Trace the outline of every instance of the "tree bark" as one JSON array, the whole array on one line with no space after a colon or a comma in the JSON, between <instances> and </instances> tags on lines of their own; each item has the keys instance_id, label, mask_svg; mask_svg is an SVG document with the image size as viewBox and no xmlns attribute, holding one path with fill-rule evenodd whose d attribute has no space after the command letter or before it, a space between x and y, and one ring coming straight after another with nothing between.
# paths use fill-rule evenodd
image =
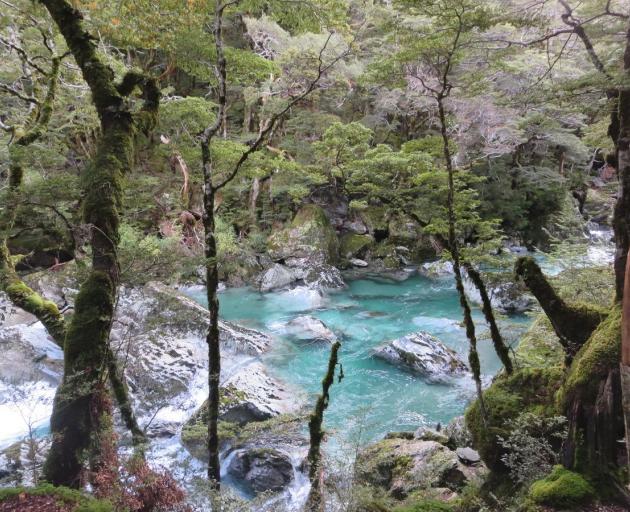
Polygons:
<instances>
[{"instance_id":1,"label":"tree bark","mask_svg":"<svg viewBox=\"0 0 630 512\"><path fill-rule=\"evenodd\" d=\"M311 415L309 422L310 445L307 458L309 465L309 478L311 483L311 487L307 501L306 509L312 512L319 512L322 508L321 467L321 444L326 432L322 429L323 419L323 415L329 404L329 391L334 381L335 371L338 361L338 352L341 345L338 341L332 345L329 360L327 371L322 382L322 393L317 400L314 411Z\"/></svg>"},{"instance_id":2,"label":"tree bark","mask_svg":"<svg viewBox=\"0 0 630 512\"><path fill-rule=\"evenodd\" d=\"M614 262L617 301L622 301L625 280L626 262L630 245L630 88L626 86L619 91L618 98L618 136L616 140L617 160L618 164L617 169L619 185L617 200L614 211L613 224L615 236L616 250ZM626 45L623 65L625 78L630 80L630 23L626 35Z\"/></svg>"},{"instance_id":3,"label":"tree bark","mask_svg":"<svg viewBox=\"0 0 630 512\"><path fill-rule=\"evenodd\" d=\"M513 372L513 365L509 355L509 350L504 341L496 322L490 298L488 294L487 289L479 272L468 262L464 262L464 266L469 276L478 290L481 298L484 316L489 327L494 348L508 375Z\"/></svg>"},{"instance_id":4,"label":"tree bark","mask_svg":"<svg viewBox=\"0 0 630 512\"><path fill-rule=\"evenodd\" d=\"M64 377L56 393L51 420L52 444L44 469L45 478L55 485L82 486L84 463L88 460L94 469L99 465L101 430L105 419L110 413L103 378L110 363L109 334L112 324L119 278L119 269L117 257L119 214L122 204L122 179L132 165L134 138L137 129L149 130L155 124L159 100L159 90L154 82L134 73L128 73L118 86L114 81L114 72L99 58L93 39L83 26L81 13L65 0L41 0L59 29L75 59L91 91L101 126L101 135L95 156L87 167L82 185L84 191L83 212L85 222L91 227L92 269L87 279L82 285L75 303L75 313L67 332L64 349ZM134 116L126 105L125 99L136 86L142 86L145 100L141 112Z\"/></svg>"},{"instance_id":5,"label":"tree bark","mask_svg":"<svg viewBox=\"0 0 630 512\"><path fill-rule=\"evenodd\" d=\"M522 279L538 301L549 319L566 353L569 362L605 317L605 313L598 310L592 309L585 305L575 306L568 305L554 290L545 277L537 263L530 257L520 257L515 264L515 274Z\"/></svg>"},{"instance_id":6,"label":"tree bark","mask_svg":"<svg viewBox=\"0 0 630 512\"><path fill-rule=\"evenodd\" d=\"M626 452L628 459L627 463L630 471L630 258L627 258L624 288L624 294L622 304L622 335L621 356L620 371L621 381L622 403L624 418L625 432Z\"/></svg>"},{"instance_id":7,"label":"tree bark","mask_svg":"<svg viewBox=\"0 0 630 512\"><path fill-rule=\"evenodd\" d=\"M454 194L455 190L454 179L454 172L448 138L446 116L443 102L444 98L443 93L438 93L437 99L444 158L448 176L447 212L448 216L448 239L458 295L463 314L467 338L469 342L469 355L468 359L475 383L482 417L485 421L487 415L483 398L481 379L480 361L477 349L477 342L474 324L470 307L463 284L459 251L455 230Z\"/></svg>"}]
</instances>

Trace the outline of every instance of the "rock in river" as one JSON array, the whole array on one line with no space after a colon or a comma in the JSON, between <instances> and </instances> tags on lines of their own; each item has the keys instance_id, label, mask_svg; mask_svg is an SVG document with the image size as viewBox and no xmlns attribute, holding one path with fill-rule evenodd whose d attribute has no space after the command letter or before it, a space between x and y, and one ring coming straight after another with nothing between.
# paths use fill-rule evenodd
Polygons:
<instances>
[{"instance_id":1,"label":"rock in river","mask_svg":"<svg viewBox=\"0 0 630 512\"><path fill-rule=\"evenodd\" d=\"M331 329L327 327L325 323L318 318L308 315L301 315L291 320L287 325L287 332L291 335L301 340L312 341L324 341L334 343L337 339L337 337Z\"/></svg>"},{"instance_id":2,"label":"rock in river","mask_svg":"<svg viewBox=\"0 0 630 512\"><path fill-rule=\"evenodd\" d=\"M455 352L433 336L425 332L416 332L396 339L378 348L374 355L379 358L429 378L439 378L464 372L468 368Z\"/></svg>"},{"instance_id":3,"label":"rock in river","mask_svg":"<svg viewBox=\"0 0 630 512\"><path fill-rule=\"evenodd\" d=\"M233 456L228 467L228 472L235 477L248 483L255 492L271 491L275 492L283 490L293 478L293 466L289 456L275 448L259 448L248 450L239 450Z\"/></svg>"}]
</instances>

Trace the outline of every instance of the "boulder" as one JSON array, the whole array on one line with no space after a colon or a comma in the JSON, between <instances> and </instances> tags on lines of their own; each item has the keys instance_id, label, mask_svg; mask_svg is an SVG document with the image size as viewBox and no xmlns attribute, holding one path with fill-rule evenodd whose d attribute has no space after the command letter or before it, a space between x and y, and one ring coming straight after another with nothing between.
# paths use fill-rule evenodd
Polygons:
<instances>
[{"instance_id":1,"label":"boulder","mask_svg":"<svg viewBox=\"0 0 630 512\"><path fill-rule=\"evenodd\" d=\"M275 492L283 490L293 479L293 466L290 457L276 448L253 448L238 450L233 454L227 469L229 474L238 479L247 483L255 493L268 491Z\"/></svg>"},{"instance_id":2,"label":"boulder","mask_svg":"<svg viewBox=\"0 0 630 512\"><path fill-rule=\"evenodd\" d=\"M344 288L346 286L341 273L336 267L326 264L318 264L307 267L302 275L302 279L305 285L312 289L323 291L323 290Z\"/></svg>"},{"instance_id":3,"label":"boulder","mask_svg":"<svg viewBox=\"0 0 630 512\"><path fill-rule=\"evenodd\" d=\"M273 291L288 288L302 284L311 289L322 291L328 289L335 289L345 287L345 283L340 271L335 267L331 265L323 263L314 263L305 258L300 259L288 259L285 266L277 263L262 273L258 279L260 291L264 292Z\"/></svg>"},{"instance_id":4,"label":"boulder","mask_svg":"<svg viewBox=\"0 0 630 512\"><path fill-rule=\"evenodd\" d=\"M375 356L388 362L428 378L433 379L438 379L448 376L465 372L468 368L455 352L433 336L425 332L416 332L396 339L376 349Z\"/></svg>"},{"instance_id":5,"label":"boulder","mask_svg":"<svg viewBox=\"0 0 630 512\"><path fill-rule=\"evenodd\" d=\"M371 246L374 244L374 239L371 235L365 234L347 233L341 238L340 247L340 254L342 257L347 259L363 257Z\"/></svg>"},{"instance_id":6,"label":"boulder","mask_svg":"<svg viewBox=\"0 0 630 512\"><path fill-rule=\"evenodd\" d=\"M481 463L481 459L479 453L473 449L469 447L461 447L456 449L456 453L460 461L466 465L471 466Z\"/></svg>"},{"instance_id":7,"label":"boulder","mask_svg":"<svg viewBox=\"0 0 630 512\"><path fill-rule=\"evenodd\" d=\"M301 315L288 322L286 329L288 334L292 335L296 339L308 341L323 341L331 343L337 341L337 337L333 331L327 327L325 323L319 319L309 315Z\"/></svg>"},{"instance_id":8,"label":"boulder","mask_svg":"<svg viewBox=\"0 0 630 512\"><path fill-rule=\"evenodd\" d=\"M464 416L457 416L450 421L443 429L443 433L448 436L449 442L448 441L449 446L460 447L466 447L472 445L472 437L466 425Z\"/></svg>"},{"instance_id":9,"label":"boulder","mask_svg":"<svg viewBox=\"0 0 630 512\"><path fill-rule=\"evenodd\" d=\"M398 438L386 439L369 446L359 454L357 461L358 478L365 484L381 488L395 499L405 499L412 493L430 488L444 488L457 492L470 483L480 483L487 473L486 467L481 464L474 466L467 466L460 461L456 453L437 441L416 439Z\"/></svg>"},{"instance_id":10,"label":"boulder","mask_svg":"<svg viewBox=\"0 0 630 512\"><path fill-rule=\"evenodd\" d=\"M282 262L291 259L296 260L305 259L314 264L324 263L333 264L338 260L339 244L335 230L331 224L322 208L313 204L305 204L297 213L290 225L272 234L268 241L269 254L273 261Z\"/></svg>"},{"instance_id":11,"label":"boulder","mask_svg":"<svg viewBox=\"0 0 630 512\"><path fill-rule=\"evenodd\" d=\"M349 262L352 266L362 268L368 267L368 262L365 261L357 258L353 258L349 260Z\"/></svg>"},{"instance_id":12,"label":"boulder","mask_svg":"<svg viewBox=\"0 0 630 512\"><path fill-rule=\"evenodd\" d=\"M421 267L421 272L429 277L440 277L453 275L454 273L452 262L448 261L440 260L436 260L438 261L424 263Z\"/></svg>"},{"instance_id":13,"label":"boulder","mask_svg":"<svg viewBox=\"0 0 630 512\"><path fill-rule=\"evenodd\" d=\"M221 384L221 400L219 408L219 415L221 430L220 438L226 442L238 432L241 437L240 445L250 446L250 441L245 434L247 425L259 422L264 424L274 418L290 416L298 412L303 404L303 397L294 390L290 390L281 382L269 376L261 362L255 361L239 368ZM207 415L207 400L184 424L182 431L182 443L195 457L206 460L206 453ZM259 435L255 435L252 446L259 446L255 439ZM234 447L236 443L233 440L229 443Z\"/></svg>"},{"instance_id":14,"label":"boulder","mask_svg":"<svg viewBox=\"0 0 630 512\"><path fill-rule=\"evenodd\" d=\"M259 286L261 291L264 292L285 288L298 280L298 278L293 270L283 265L277 263L262 273L259 278Z\"/></svg>"}]
</instances>

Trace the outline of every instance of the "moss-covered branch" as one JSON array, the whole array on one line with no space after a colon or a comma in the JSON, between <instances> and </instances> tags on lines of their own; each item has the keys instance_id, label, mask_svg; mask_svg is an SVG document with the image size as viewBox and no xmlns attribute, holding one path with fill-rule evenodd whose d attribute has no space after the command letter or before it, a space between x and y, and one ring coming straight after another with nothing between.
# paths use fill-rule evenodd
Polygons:
<instances>
[{"instance_id":1,"label":"moss-covered branch","mask_svg":"<svg viewBox=\"0 0 630 512\"><path fill-rule=\"evenodd\" d=\"M321 443L326 432L322 429L324 411L328 408L329 400L329 391L334 381L335 371L338 361L338 352L341 345L338 341L332 345L329 360L327 371L322 382L322 394L318 396L314 411L311 415L309 422L310 444L309 450L307 458L309 465L309 476L311 484L311 488L308 499L307 510L317 511L320 510L321 498L321 489L319 480L321 456Z\"/></svg>"},{"instance_id":2,"label":"moss-covered branch","mask_svg":"<svg viewBox=\"0 0 630 512\"><path fill-rule=\"evenodd\" d=\"M507 373L510 374L513 372L513 365L509 355L509 350L504 341L496 322L490 298L488 294L487 289L480 274L471 264L464 262L464 266L468 275L479 292L481 298L483 314L490 329L491 337L495 351L503 364Z\"/></svg>"},{"instance_id":3,"label":"moss-covered branch","mask_svg":"<svg viewBox=\"0 0 630 512\"><path fill-rule=\"evenodd\" d=\"M530 257L520 257L515 264L515 274L521 278L540 304L551 323L568 357L571 358L586 341L601 322L606 316L606 312L591 306L581 304L569 305L559 296L545 277L537 263Z\"/></svg>"}]
</instances>

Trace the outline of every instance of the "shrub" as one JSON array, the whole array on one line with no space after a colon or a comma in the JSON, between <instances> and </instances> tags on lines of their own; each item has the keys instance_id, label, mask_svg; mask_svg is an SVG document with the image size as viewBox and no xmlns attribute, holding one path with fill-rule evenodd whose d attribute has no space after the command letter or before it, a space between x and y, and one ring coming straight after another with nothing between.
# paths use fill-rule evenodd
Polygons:
<instances>
[{"instance_id":1,"label":"shrub","mask_svg":"<svg viewBox=\"0 0 630 512\"><path fill-rule=\"evenodd\" d=\"M594 497L595 492L592 486L580 475L574 472L568 470L562 466L556 465L548 476L533 483L530 488L529 495L535 503L560 508L571 508L590 501Z\"/></svg>"},{"instance_id":2,"label":"shrub","mask_svg":"<svg viewBox=\"0 0 630 512\"><path fill-rule=\"evenodd\" d=\"M500 375L483 394L487 416L485 424L482 417L478 401L475 401L467 411L465 417L467 426L471 433L474 445L478 450L483 460L490 469L496 471L505 471L505 465L502 459L506 452L505 448L500 444L500 438L507 439L512 431L510 420L517 418L520 413L529 412L541 416L555 416L555 393L562 381L563 372L562 368L523 368L515 371L512 375Z\"/></svg>"},{"instance_id":3,"label":"shrub","mask_svg":"<svg viewBox=\"0 0 630 512\"><path fill-rule=\"evenodd\" d=\"M544 417L531 413L523 413L515 419L508 422L511 432L507 438L499 437L499 443L506 451L501 460L509 470L511 478L518 484L527 484L549 473L554 465L558 463L560 445L567 436L566 418L562 416Z\"/></svg>"}]
</instances>

